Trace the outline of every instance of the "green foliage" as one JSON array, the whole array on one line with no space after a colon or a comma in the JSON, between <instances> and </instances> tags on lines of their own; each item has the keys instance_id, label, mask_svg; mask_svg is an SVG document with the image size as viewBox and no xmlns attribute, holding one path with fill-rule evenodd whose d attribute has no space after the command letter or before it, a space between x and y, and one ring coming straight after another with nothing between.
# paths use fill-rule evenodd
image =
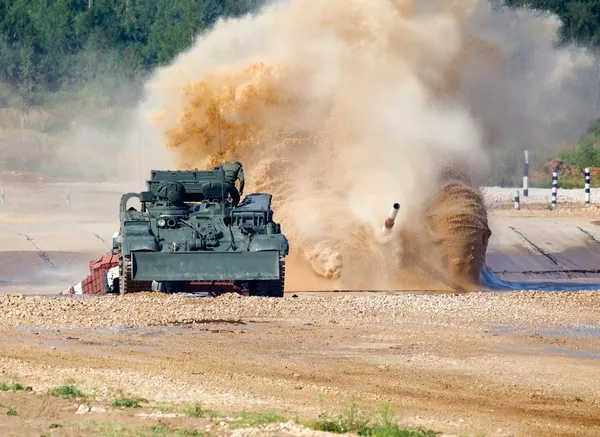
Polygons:
<instances>
[{"instance_id":1,"label":"green foliage","mask_svg":"<svg viewBox=\"0 0 600 437\"><path fill-rule=\"evenodd\" d=\"M586 167L596 167L600 166L600 150L594 147L594 145L588 142L584 142L576 148L563 150L558 153L558 158L564 162L568 166L582 169Z\"/></svg>"},{"instance_id":2,"label":"green foliage","mask_svg":"<svg viewBox=\"0 0 600 437\"><path fill-rule=\"evenodd\" d=\"M14 0L0 4L0 107L53 106L59 101L64 104L75 101L85 106L101 106L121 105L136 101L141 91L142 80L156 66L170 62L178 53L190 47L195 37L208 29L220 17L233 17L242 15L261 5L264 0L52 0Z\"/></svg>"},{"instance_id":3,"label":"green foliage","mask_svg":"<svg viewBox=\"0 0 600 437\"><path fill-rule=\"evenodd\" d=\"M559 189L583 189L585 185L584 176L583 171L580 176L576 176L561 174L558 178L558 185ZM540 188L551 188L552 184L551 175L545 175L539 178L535 183L536 184L531 184L531 187ZM591 188L600 188L600 180L596 177L597 178L592 177L590 185Z\"/></svg>"},{"instance_id":4,"label":"green foliage","mask_svg":"<svg viewBox=\"0 0 600 437\"><path fill-rule=\"evenodd\" d=\"M60 397L67 399L72 398L84 398L87 396L79 390L76 386L72 385L64 385L49 390L48 395Z\"/></svg>"},{"instance_id":5,"label":"green foliage","mask_svg":"<svg viewBox=\"0 0 600 437\"><path fill-rule=\"evenodd\" d=\"M179 434L183 436L202 436L205 434L201 431L199 431L195 429L184 429L180 431L179 430Z\"/></svg>"},{"instance_id":6,"label":"green foliage","mask_svg":"<svg viewBox=\"0 0 600 437\"><path fill-rule=\"evenodd\" d=\"M600 45L600 0L582 0L578 1L568 0L506 0L506 4L511 7L526 8L544 11L549 11L557 15L561 20L563 24L559 32L560 44L576 43L583 44L596 48Z\"/></svg>"},{"instance_id":7,"label":"green foliage","mask_svg":"<svg viewBox=\"0 0 600 437\"><path fill-rule=\"evenodd\" d=\"M274 412L251 412L243 411L238 414L235 421L231 424L233 428L255 427L271 423L277 423L286 421L282 416Z\"/></svg>"},{"instance_id":8,"label":"green foliage","mask_svg":"<svg viewBox=\"0 0 600 437\"><path fill-rule=\"evenodd\" d=\"M140 403L147 402L145 399L137 397L124 397L115 400L110 404L114 407L137 408L141 407Z\"/></svg>"},{"instance_id":9,"label":"green foliage","mask_svg":"<svg viewBox=\"0 0 600 437\"><path fill-rule=\"evenodd\" d=\"M11 384L1 383L0 386L0 391L14 391L12 392L21 391L32 391L32 387L29 386L25 387L19 383L15 383Z\"/></svg>"},{"instance_id":10,"label":"green foliage","mask_svg":"<svg viewBox=\"0 0 600 437\"><path fill-rule=\"evenodd\" d=\"M238 17L259 9L267 0L52 0L12 0L0 2L0 108L13 107L50 106L76 103L85 106L101 107L135 103L140 95L143 81L154 68L171 62L176 55L191 47L195 38L207 31L222 17ZM562 43L577 42L597 47L600 43L600 0L575 1L561 0L506 0L507 5L518 8L524 7L555 12L564 23L560 31L560 38Z\"/></svg>"},{"instance_id":11,"label":"green foliage","mask_svg":"<svg viewBox=\"0 0 600 437\"><path fill-rule=\"evenodd\" d=\"M267 0L51 0L11 0L0 3L0 108L20 108L43 107L62 115L41 126L31 127L40 135L33 140L24 140L19 132L19 147L12 147L5 158L5 168L21 171L38 171L44 174L102 179L103 175L90 175L90 168L82 169L75 166L55 166L50 162L47 139L69 128L74 111L84 109L100 124L111 126L115 119L123 119L122 114L113 114L103 121L101 112L108 109L132 107L141 97L143 81L156 67L167 64L178 54L192 46L194 39L206 32L221 17L238 17L260 8ZM600 44L600 0L506 0L509 7L550 11L558 15L563 22L558 43L582 43L597 49ZM500 150L492 152L488 185L520 186L522 182L522 154L512 145L508 144ZM578 148L561 151L558 157L571 167L600 166L600 126L596 125L583 139ZM540 151L532 154L531 169L536 168L551 156L542 156ZM38 161L16 150L39 148ZM561 186L566 187L572 183L578 186L584 182L561 177ZM550 186L544 178L538 185ZM501 0L489 0L495 4Z\"/></svg>"},{"instance_id":12,"label":"green foliage","mask_svg":"<svg viewBox=\"0 0 600 437\"><path fill-rule=\"evenodd\" d=\"M582 136L576 148L568 149L560 151L558 156L567 166L582 169L586 167L600 167L600 148L597 147L600 145L600 122L597 122Z\"/></svg>"},{"instance_id":13,"label":"green foliage","mask_svg":"<svg viewBox=\"0 0 600 437\"><path fill-rule=\"evenodd\" d=\"M212 410L205 409L201 403L197 403L192 406L184 408L182 413L188 416L199 418L213 418L220 417L218 413Z\"/></svg>"},{"instance_id":14,"label":"green foliage","mask_svg":"<svg viewBox=\"0 0 600 437\"><path fill-rule=\"evenodd\" d=\"M202 404L198 403L193 406L194 407L184 408L182 413L188 416L200 418L204 417L205 413Z\"/></svg>"},{"instance_id":15,"label":"green foliage","mask_svg":"<svg viewBox=\"0 0 600 437\"><path fill-rule=\"evenodd\" d=\"M16 416L17 414L16 410L12 409L8 409L6 413L9 416Z\"/></svg>"},{"instance_id":16,"label":"green foliage","mask_svg":"<svg viewBox=\"0 0 600 437\"><path fill-rule=\"evenodd\" d=\"M309 425L312 428L323 431L337 433L342 433L353 432L358 433L365 432L368 428L370 418L367 414L360 410L356 404L352 403L350 407L336 417L332 417L328 414L324 413L320 414L317 421Z\"/></svg>"},{"instance_id":17,"label":"green foliage","mask_svg":"<svg viewBox=\"0 0 600 437\"><path fill-rule=\"evenodd\" d=\"M399 427L395 418L395 412L389 404L384 403L380 406L378 419L373 421L368 414L364 412L353 402L350 407L336 417L332 417L324 413L320 414L317 420L308 424L308 427L318 430L335 433L355 433L360 436L371 437L435 437L437 433L427 430L403 428Z\"/></svg>"},{"instance_id":18,"label":"green foliage","mask_svg":"<svg viewBox=\"0 0 600 437\"><path fill-rule=\"evenodd\" d=\"M101 423L97 422L91 422L85 427L93 430L95 436L104 437L176 437L199 436L206 434L198 430L184 429L178 430L164 424L158 424L150 427L126 426L116 422Z\"/></svg>"}]
</instances>

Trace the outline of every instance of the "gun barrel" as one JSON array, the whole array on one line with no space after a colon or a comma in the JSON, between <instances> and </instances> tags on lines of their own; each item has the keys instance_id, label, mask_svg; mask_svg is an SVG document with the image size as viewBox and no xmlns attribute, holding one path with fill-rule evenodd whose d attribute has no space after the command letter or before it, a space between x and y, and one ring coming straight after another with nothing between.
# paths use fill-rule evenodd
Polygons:
<instances>
[{"instance_id":1,"label":"gun barrel","mask_svg":"<svg viewBox=\"0 0 600 437\"><path fill-rule=\"evenodd\" d=\"M395 223L395 220L399 211L400 207L399 203L394 203L394 204L387 217L382 228L382 233L384 234L388 234L389 232L393 227Z\"/></svg>"}]
</instances>

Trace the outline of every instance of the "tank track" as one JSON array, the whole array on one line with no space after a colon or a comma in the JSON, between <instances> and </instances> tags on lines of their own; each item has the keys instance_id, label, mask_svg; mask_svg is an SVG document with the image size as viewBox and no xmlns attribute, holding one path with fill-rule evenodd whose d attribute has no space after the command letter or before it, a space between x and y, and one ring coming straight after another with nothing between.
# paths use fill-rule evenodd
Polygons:
<instances>
[{"instance_id":1,"label":"tank track","mask_svg":"<svg viewBox=\"0 0 600 437\"><path fill-rule=\"evenodd\" d=\"M276 280L253 281L248 285L250 285L249 296L276 297L284 297L285 271L285 261L281 257L279 263L280 279Z\"/></svg>"},{"instance_id":2,"label":"tank track","mask_svg":"<svg viewBox=\"0 0 600 437\"><path fill-rule=\"evenodd\" d=\"M119 293L122 295L136 292L140 292L151 291L151 287L152 285L151 281L136 281L132 280L132 271L131 260L129 257L125 257L121 256L119 262Z\"/></svg>"}]
</instances>

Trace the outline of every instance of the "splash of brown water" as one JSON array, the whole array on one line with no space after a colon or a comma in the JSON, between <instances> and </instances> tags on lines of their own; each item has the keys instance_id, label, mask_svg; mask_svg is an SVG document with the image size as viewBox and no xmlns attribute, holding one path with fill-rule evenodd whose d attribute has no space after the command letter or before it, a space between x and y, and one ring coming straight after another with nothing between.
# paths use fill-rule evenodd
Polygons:
<instances>
[{"instance_id":1,"label":"splash of brown water","mask_svg":"<svg viewBox=\"0 0 600 437\"><path fill-rule=\"evenodd\" d=\"M443 184L439 191L425 206L421 212L422 222L416 225L408 225L401 232L402 243L405 250L403 261L405 266L417 266L430 273L434 277L441 272L447 285L468 290L476 289L479 283L480 274L485 262L485 257L491 232L488 224L487 213L482 193L459 180L450 180Z\"/></svg>"},{"instance_id":2,"label":"splash of brown water","mask_svg":"<svg viewBox=\"0 0 600 437\"><path fill-rule=\"evenodd\" d=\"M423 249L418 236L431 237L434 246L444 240L448 251L435 261L442 266L480 250L485 227L480 199L465 189L442 190L438 197L440 170L450 163L461 162L474 183L487 169L482 137L494 140L506 134L502 113L508 96L515 92L505 68L511 55L499 41L481 36L481 28L474 24L474 16L482 17L483 29L493 13L481 6L484 1L414 0L293 0L271 4L259 14L236 20L220 21L212 31L198 39L192 50L179 56L171 66L158 71L148 86L148 94L141 112L153 120L151 127L173 153L176 167L209 168L223 160L243 160L248 181L246 190L273 193L273 209L295 253L289 258L288 289L304 289L318 282L317 288L400 288L411 278L398 272L401 266L409 265L411 243ZM489 80L498 85L484 108L477 107L482 99L464 82L480 70L489 73ZM392 240L382 240L379 232L385 215L395 201L402 205ZM470 213L476 226L448 245L449 235L461 228L455 217L462 218ZM454 275L472 277L480 261L472 260L467 266L447 268ZM314 278L307 281L299 260L307 261L320 276L328 278L326 285ZM410 229L413 237L397 237L402 229ZM465 205L450 199L464 196ZM441 209L432 213L431 201Z\"/></svg>"}]
</instances>

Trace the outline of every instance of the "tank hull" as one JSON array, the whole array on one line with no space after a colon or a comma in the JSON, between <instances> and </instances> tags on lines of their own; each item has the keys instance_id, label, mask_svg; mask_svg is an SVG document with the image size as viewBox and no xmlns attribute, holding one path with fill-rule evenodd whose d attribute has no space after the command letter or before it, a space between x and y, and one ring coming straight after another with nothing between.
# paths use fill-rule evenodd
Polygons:
<instances>
[{"instance_id":1,"label":"tank hull","mask_svg":"<svg viewBox=\"0 0 600 437\"><path fill-rule=\"evenodd\" d=\"M275 280L280 279L279 264L279 251L261 251L257 252L169 252L131 252L132 274L132 279L138 281L236 281Z\"/></svg>"}]
</instances>

